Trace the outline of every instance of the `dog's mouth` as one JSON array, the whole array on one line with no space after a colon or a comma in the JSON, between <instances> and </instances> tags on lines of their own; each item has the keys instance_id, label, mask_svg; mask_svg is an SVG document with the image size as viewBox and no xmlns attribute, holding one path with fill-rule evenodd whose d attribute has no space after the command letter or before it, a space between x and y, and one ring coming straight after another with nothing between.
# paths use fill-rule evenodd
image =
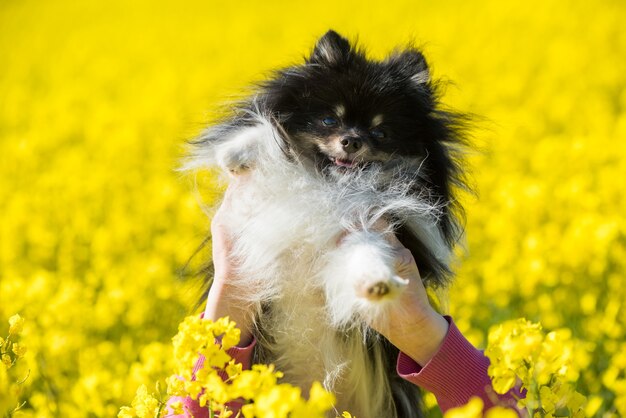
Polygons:
<instances>
[{"instance_id":1,"label":"dog's mouth","mask_svg":"<svg viewBox=\"0 0 626 418\"><path fill-rule=\"evenodd\" d=\"M361 171L366 169L377 162L366 158L351 158L347 155L337 156L330 155L324 152L318 152L317 165L320 170L329 170L336 173L345 173L355 171Z\"/></svg>"},{"instance_id":2,"label":"dog's mouth","mask_svg":"<svg viewBox=\"0 0 626 418\"><path fill-rule=\"evenodd\" d=\"M329 156L330 161L335 165L339 167L349 168L353 168L358 167L360 163L357 161L348 159L344 159L336 157Z\"/></svg>"}]
</instances>

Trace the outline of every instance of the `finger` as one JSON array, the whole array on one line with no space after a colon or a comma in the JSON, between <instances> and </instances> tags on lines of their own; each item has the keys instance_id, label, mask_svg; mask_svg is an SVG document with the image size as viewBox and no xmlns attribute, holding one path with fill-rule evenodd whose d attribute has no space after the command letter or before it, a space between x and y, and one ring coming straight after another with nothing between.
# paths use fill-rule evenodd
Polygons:
<instances>
[{"instance_id":1,"label":"finger","mask_svg":"<svg viewBox=\"0 0 626 418\"><path fill-rule=\"evenodd\" d=\"M232 205L234 197L238 190L241 186L243 180L236 178L229 184L223 195L222 200L213 217L212 222L212 230L213 228L213 224L222 224L225 213L231 210Z\"/></svg>"},{"instance_id":2,"label":"finger","mask_svg":"<svg viewBox=\"0 0 626 418\"><path fill-rule=\"evenodd\" d=\"M212 220L211 221L211 233L213 237L220 234L225 227L224 228L223 217L223 205L220 205L213 216Z\"/></svg>"},{"instance_id":3,"label":"finger","mask_svg":"<svg viewBox=\"0 0 626 418\"><path fill-rule=\"evenodd\" d=\"M397 265L402 266L409 266L415 263L412 253L405 247L401 247L394 250L395 254L395 260Z\"/></svg>"},{"instance_id":4,"label":"finger","mask_svg":"<svg viewBox=\"0 0 626 418\"><path fill-rule=\"evenodd\" d=\"M421 277L412 253L404 247L395 250L394 266L397 274L402 277L406 279L414 279L421 282Z\"/></svg>"},{"instance_id":5,"label":"finger","mask_svg":"<svg viewBox=\"0 0 626 418\"><path fill-rule=\"evenodd\" d=\"M247 181L247 175L238 175L232 179L229 183L225 191L222 199L222 203L221 207L224 206L230 206L234 195L238 194L238 190L242 188Z\"/></svg>"},{"instance_id":6,"label":"finger","mask_svg":"<svg viewBox=\"0 0 626 418\"><path fill-rule=\"evenodd\" d=\"M347 237L348 233L348 231L344 230L338 235L335 241L336 245L336 246L340 246L343 242L346 237Z\"/></svg>"},{"instance_id":7,"label":"finger","mask_svg":"<svg viewBox=\"0 0 626 418\"><path fill-rule=\"evenodd\" d=\"M237 186L231 183L227 188L224 193L221 204L218 210L218 211L225 207L231 207L234 191L237 187Z\"/></svg>"},{"instance_id":8,"label":"finger","mask_svg":"<svg viewBox=\"0 0 626 418\"><path fill-rule=\"evenodd\" d=\"M399 249L405 248L403 244L402 244L394 233L389 233L387 239L388 241L394 248Z\"/></svg>"},{"instance_id":9,"label":"finger","mask_svg":"<svg viewBox=\"0 0 626 418\"><path fill-rule=\"evenodd\" d=\"M214 251L219 250L228 252L232 247L232 239L230 231L224 219L225 209L223 203L217 210L211 222L211 240Z\"/></svg>"}]
</instances>

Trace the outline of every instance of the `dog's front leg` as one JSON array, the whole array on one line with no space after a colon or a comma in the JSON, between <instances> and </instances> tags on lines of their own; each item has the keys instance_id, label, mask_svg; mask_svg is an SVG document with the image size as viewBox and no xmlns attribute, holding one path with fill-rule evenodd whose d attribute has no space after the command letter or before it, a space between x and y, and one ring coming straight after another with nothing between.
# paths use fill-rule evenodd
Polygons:
<instances>
[{"instance_id":1,"label":"dog's front leg","mask_svg":"<svg viewBox=\"0 0 626 418\"><path fill-rule=\"evenodd\" d=\"M395 265L396 256L394 247L382 232L363 230L349 233L342 238L337 248L330 253L325 267L322 272L322 278L326 296L328 309L331 321L335 326L341 326L352 322L355 316L370 317L382 314L384 310L385 305L397 297L407 284L406 280L397 275Z\"/></svg>"}]
</instances>

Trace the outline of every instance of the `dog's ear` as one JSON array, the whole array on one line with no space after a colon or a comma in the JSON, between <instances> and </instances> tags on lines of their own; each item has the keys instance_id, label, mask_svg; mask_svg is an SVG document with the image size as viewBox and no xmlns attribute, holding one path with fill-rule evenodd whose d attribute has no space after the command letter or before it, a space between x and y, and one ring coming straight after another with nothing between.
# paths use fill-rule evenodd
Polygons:
<instances>
[{"instance_id":1,"label":"dog's ear","mask_svg":"<svg viewBox=\"0 0 626 418\"><path fill-rule=\"evenodd\" d=\"M351 55L351 46L348 40L332 30L330 30L318 40L310 58L306 61L310 63L326 65L332 67L338 66L346 63L349 59Z\"/></svg>"},{"instance_id":2,"label":"dog's ear","mask_svg":"<svg viewBox=\"0 0 626 418\"><path fill-rule=\"evenodd\" d=\"M416 86L421 86L428 83L430 80L430 72L426 61L422 53L416 49L411 48L392 55L387 59L387 63L391 66L404 77L408 79Z\"/></svg>"}]
</instances>

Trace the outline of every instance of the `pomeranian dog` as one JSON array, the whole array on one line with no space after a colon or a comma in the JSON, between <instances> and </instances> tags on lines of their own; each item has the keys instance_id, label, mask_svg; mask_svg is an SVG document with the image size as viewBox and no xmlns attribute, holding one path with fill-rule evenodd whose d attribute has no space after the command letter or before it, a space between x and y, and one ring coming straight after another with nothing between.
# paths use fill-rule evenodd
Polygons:
<instances>
[{"instance_id":1,"label":"pomeranian dog","mask_svg":"<svg viewBox=\"0 0 626 418\"><path fill-rule=\"evenodd\" d=\"M442 110L423 54L413 47L396 51L381 61L368 59L364 51L331 30L319 39L305 63L276 71L271 78L258 84L254 96L235 104L229 117L208 128L192 145L192 150L184 168L191 170L214 166L233 176L246 175L224 219L233 236L232 254L239 268L235 279L241 301L255 307L255 362L273 364L284 373L284 380L307 390L313 381L319 381L337 396L336 411L348 410L360 418L405 418L421 416L419 389L396 375L395 363L399 351L367 325L372 318L394 321L384 313L406 286L406 281L396 275L389 234L394 234L412 252L426 286L441 287L449 280L451 250L461 234L459 208L453 196L454 187L463 185L459 154L463 142L459 134L460 116Z\"/></svg>"}]
</instances>

